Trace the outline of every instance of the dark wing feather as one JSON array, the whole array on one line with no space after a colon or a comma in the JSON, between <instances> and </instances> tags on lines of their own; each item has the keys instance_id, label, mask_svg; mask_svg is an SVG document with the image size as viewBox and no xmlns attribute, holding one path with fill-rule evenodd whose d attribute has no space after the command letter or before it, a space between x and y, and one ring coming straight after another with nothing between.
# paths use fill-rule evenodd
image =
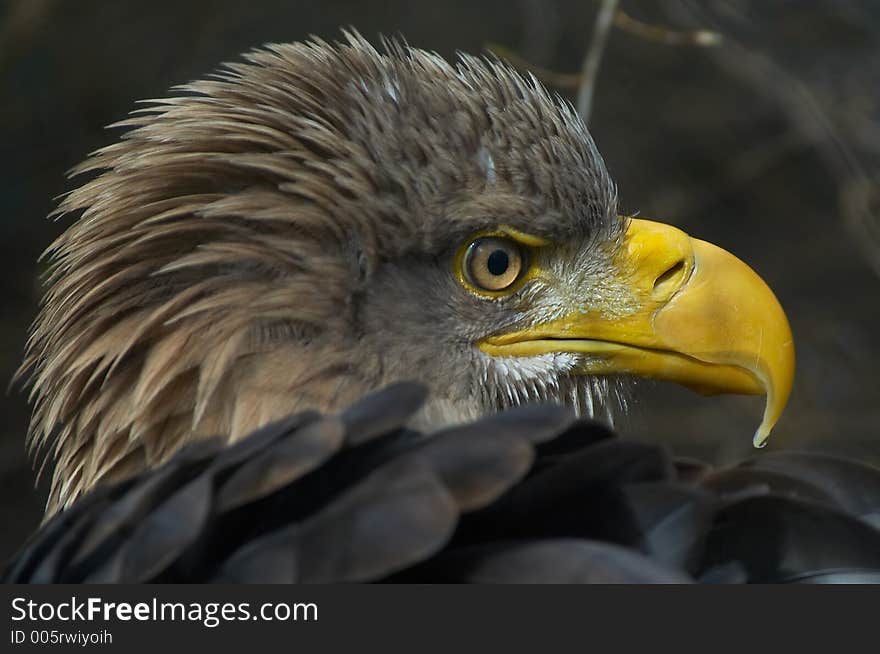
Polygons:
<instances>
[{"instance_id":1,"label":"dark wing feather","mask_svg":"<svg viewBox=\"0 0 880 654\"><path fill-rule=\"evenodd\" d=\"M662 563L693 574L697 571L705 544L720 502L716 496L702 489L689 486L683 483L655 482L627 484L623 491L637 538L629 544Z\"/></svg>"},{"instance_id":2,"label":"dark wing feather","mask_svg":"<svg viewBox=\"0 0 880 654\"><path fill-rule=\"evenodd\" d=\"M123 482L98 488L46 524L25 545L3 574L5 582L328 582L355 581L615 583L740 582L844 582L880 580L880 472L864 464L812 454L783 453L759 456L734 468L718 471L699 461L673 459L663 447L620 440L602 425L576 420L566 408L547 406L523 407L427 435L405 427L426 398L422 386L399 383L361 400L337 417L305 412L269 425L230 447L212 439L186 447L164 466Z\"/></svg>"},{"instance_id":3,"label":"dark wing feather","mask_svg":"<svg viewBox=\"0 0 880 654\"><path fill-rule=\"evenodd\" d=\"M704 574L711 575L714 568L735 562L745 574L744 581L756 583L796 582L823 575L845 573L854 579L857 575L867 575L875 579L880 568L880 532L869 524L855 517L823 505L776 495L767 495L743 499L719 511L707 540L703 563Z\"/></svg>"},{"instance_id":4,"label":"dark wing feather","mask_svg":"<svg viewBox=\"0 0 880 654\"><path fill-rule=\"evenodd\" d=\"M457 513L453 498L430 468L417 460L389 462L315 515L301 523L271 534L235 553L220 571L217 581L277 583L282 582L300 582L309 583L366 581L378 578L425 558L442 547L454 529Z\"/></svg>"},{"instance_id":5,"label":"dark wing feather","mask_svg":"<svg viewBox=\"0 0 880 654\"><path fill-rule=\"evenodd\" d=\"M218 489L216 500L216 509L221 512L235 509L264 498L294 482L324 463L342 447L346 432L344 423L336 417L330 417L311 422L290 433L290 437L281 439L243 463L231 473Z\"/></svg>"},{"instance_id":6,"label":"dark wing feather","mask_svg":"<svg viewBox=\"0 0 880 654\"><path fill-rule=\"evenodd\" d=\"M564 457L554 453L546 459L540 459L533 474L493 505L464 519L458 540L464 545L493 538L551 538L574 537L607 540L629 544L639 538L638 527L631 518L623 491L627 483L671 480L674 475L670 457L662 448L614 439L609 440L584 438L584 447L578 452L567 446L568 452ZM582 433L589 431L589 425L580 425L575 428ZM597 428L604 435L604 428Z\"/></svg>"},{"instance_id":7,"label":"dark wing feather","mask_svg":"<svg viewBox=\"0 0 880 654\"><path fill-rule=\"evenodd\" d=\"M861 462L810 452L773 452L761 457L752 459L743 464L743 468L752 471L766 471L811 486L817 493L821 493L833 506L845 512L871 522L876 526L880 526L880 479L876 468ZM771 491L775 490L771 484Z\"/></svg>"},{"instance_id":8,"label":"dark wing feather","mask_svg":"<svg viewBox=\"0 0 880 654\"><path fill-rule=\"evenodd\" d=\"M404 575L399 575L393 580L427 582L441 580L447 582L486 583L688 583L692 581L688 575L649 558L632 549L612 544L582 539L545 539L541 540L500 541L453 550Z\"/></svg>"}]
</instances>

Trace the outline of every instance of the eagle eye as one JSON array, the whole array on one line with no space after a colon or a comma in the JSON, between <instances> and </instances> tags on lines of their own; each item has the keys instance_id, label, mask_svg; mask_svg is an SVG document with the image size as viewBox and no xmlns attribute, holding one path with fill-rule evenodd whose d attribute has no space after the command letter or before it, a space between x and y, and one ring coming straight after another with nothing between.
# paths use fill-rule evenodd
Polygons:
<instances>
[{"instance_id":1,"label":"eagle eye","mask_svg":"<svg viewBox=\"0 0 880 654\"><path fill-rule=\"evenodd\" d=\"M489 236L475 239L468 247L463 258L463 272L467 281L478 290L493 292L505 291L514 285L521 277L526 267L526 253L520 243L508 238Z\"/></svg>"}]
</instances>

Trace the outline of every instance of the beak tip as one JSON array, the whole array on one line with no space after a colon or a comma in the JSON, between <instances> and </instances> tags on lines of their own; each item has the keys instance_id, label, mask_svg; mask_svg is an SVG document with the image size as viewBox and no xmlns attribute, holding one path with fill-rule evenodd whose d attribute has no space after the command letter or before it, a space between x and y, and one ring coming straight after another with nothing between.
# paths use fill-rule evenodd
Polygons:
<instances>
[{"instance_id":1,"label":"beak tip","mask_svg":"<svg viewBox=\"0 0 880 654\"><path fill-rule=\"evenodd\" d=\"M753 446L757 449L761 449L765 447L767 443L769 436L769 431L771 430L765 428L762 424L755 433L753 439Z\"/></svg>"}]
</instances>

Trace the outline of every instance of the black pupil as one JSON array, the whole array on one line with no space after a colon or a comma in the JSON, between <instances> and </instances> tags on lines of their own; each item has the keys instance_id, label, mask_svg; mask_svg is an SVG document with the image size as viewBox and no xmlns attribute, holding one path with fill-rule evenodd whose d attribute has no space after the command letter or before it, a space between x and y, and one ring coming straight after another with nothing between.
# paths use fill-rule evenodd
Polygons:
<instances>
[{"instance_id":1,"label":"black pupil","mask_svg":"<svg viewBox=\"0 0 880 654\"><path fill-rule=\"evenodd\" d=\"M498 276L503 275L508 270L509 264L509 257L506 251L498 249L492 252L489 256L487 262L488 271L493 275Z\"/></svg>"}]
</instances>

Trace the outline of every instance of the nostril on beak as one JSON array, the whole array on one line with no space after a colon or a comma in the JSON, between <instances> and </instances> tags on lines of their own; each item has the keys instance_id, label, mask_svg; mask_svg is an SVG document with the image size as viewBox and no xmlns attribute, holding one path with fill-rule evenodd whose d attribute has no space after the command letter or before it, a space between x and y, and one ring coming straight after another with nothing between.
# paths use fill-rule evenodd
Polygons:
<instances>
[{"instance_id":1,"label":"nostril on beak","mask_svg":"<svg viewBox=\"0 0 880 654\"><path fill-rule=\"evenodd\" d=\"M655 299L658 298L668 296L677 289L678 283L685 269L686 265L684 260L678 260L664 272L655 279L652 293Z\"/></svg>"}]
</instances>

